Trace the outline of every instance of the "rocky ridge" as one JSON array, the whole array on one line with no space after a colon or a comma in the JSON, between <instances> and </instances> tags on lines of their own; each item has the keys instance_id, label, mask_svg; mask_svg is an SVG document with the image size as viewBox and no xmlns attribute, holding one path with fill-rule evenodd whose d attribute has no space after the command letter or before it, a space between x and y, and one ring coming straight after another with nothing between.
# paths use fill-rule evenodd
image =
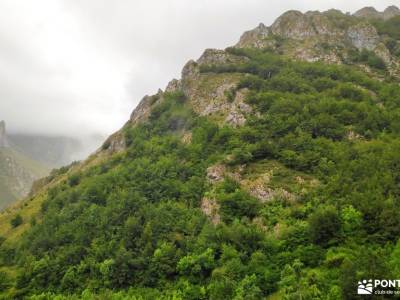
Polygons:
<instances>
[{"instance_id":1,"label":"rocky ridge","mask_svg":"<svg viewBox=\"0 0 400 300\"><path fill-rule=\"evenodd\" d=\"M348 63L351 51L361 51L366 50L374 53L384 61L390 74L394 76L400 76L400 63L398 58L391 54L377 30L368 19L378 17L386 20L400 14L400 10L395 6L391 6L381 13L371 8L364 8L358 11L353 15L343 13L337 10L329 10L325 12L311 11L304 13L292 10L281 15L270 27L261 23L255 29L245 32L241 37L235 48L250 48L265 49L294 59L312 62L320 61L333 64L341 64ZM172 79L164 91L160 90L153 96L146 95L132 113L128 123L134 125L146 120L152 108L163 101L165 92L182 92L195 112L203 116L207 116L219 123L234 126L241 126L246 120L246 114L251 113L251 108L244 101L247 90L237 90L237 85L243 75L232 73L221 74L201 72L202 67L208 66L238 64L245 62L247 57L233 55L225 50L207 49L198 60L191 60L184 66L180 79ZM109 153L114 153L124 150L125 146L123 135L116 133L105 142L102 149ZM374 76L380 76L371 71L369 67L360 63L360 68L369 72Z\"/></svg>"},{"instance_id":2,"label":"rocky ridge","mask_svg":"<svg viewBox=\"0 0 400 300\"><path fill-rule=\"evenodd\" d=\"M262 23L254 29L244 33L235 47L242 48L266 48L288 56L292 58L311 62L316 61L323 61L327 63L336 63L340 64L348 62L349 51L354 49L371 51L383 59L387 65L389 70L393 74L399 74L399 63L398 58L392 56L383 41L383 37L379 35L377 29L369 22L371 13L371 8L364 8L352 16L336 10L331 10L324 12L312 11L304 13L297 11L289 11L280 16L269 28ZM378 13L385 20L395 16L400 15L400 10L396 7L389 7L382 13Z\"/></svg>"}]
</instances>

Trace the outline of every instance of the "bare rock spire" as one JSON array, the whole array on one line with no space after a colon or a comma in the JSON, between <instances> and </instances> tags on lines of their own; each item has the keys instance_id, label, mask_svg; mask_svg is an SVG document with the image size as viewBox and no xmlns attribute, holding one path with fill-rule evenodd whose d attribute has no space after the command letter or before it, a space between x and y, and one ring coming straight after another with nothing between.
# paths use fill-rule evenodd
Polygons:
<instances>
[{"instance_id":1,"label":"bare rock spire","mask_svg":"<svg viewBox=\"0 0 400 300\"><path fill-rule=\"evenodd\" d=\"M9 147L9 144L7 139L6 130L6 125L5 121L0 121L0 147Z\"/></svg>"}]
</instances>

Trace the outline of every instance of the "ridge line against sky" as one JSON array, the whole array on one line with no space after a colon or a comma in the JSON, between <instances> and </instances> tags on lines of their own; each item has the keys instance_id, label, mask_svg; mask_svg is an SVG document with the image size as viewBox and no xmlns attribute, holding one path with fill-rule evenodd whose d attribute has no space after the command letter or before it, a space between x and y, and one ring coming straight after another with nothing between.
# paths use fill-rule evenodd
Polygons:
<instances>
[{"instance_id":1,"label":"ridge line against sky","mask_svg":"<svg viewBox=\"0 0 400 300\"><path fill-rule=\"evenodd\" d=\"M206 48L223 48L236 43L243 32L253 28L262 22L269 26L279 15L288 10L295 9L302 11L336 9L353 12L365 6L373 6L381 11L390 5L400 6L400 1L321 1L317 0L309 1L214 0L200 1L174 0L120 1L98 0L41 0L37 1L5 0L0 2L0 119L6 119L9 130L15 132L78 136L93 134L110 134L121 127L131 112L145 94L151 94L164 87L173 78L179 78L182 67L189 59L198 58Z\"/></svg>"}]
</instances>

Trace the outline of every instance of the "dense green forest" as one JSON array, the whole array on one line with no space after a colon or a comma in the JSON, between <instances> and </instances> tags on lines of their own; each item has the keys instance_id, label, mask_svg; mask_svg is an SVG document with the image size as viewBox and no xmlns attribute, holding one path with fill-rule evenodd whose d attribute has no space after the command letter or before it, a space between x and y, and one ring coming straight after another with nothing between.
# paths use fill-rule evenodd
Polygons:
<instances>
[{"instance_id":1,"label":"dense green forest","mask_svg":"<svg viewBox=\"0 0 400 300\"><path fill-rule=\"evenodd\" d=\"M246 88L250 91L246 101L254 110L243 127L220 126L209 119L195 115L182 92L166 93L164 101L153 109L148 120L134 127L126 126L123 131L127 141L127 150L96 166L71 175L50 189L42 205L40 220L12 219L14 227L30 222L31 227L16 244L4 242L0 250L0 289L5 299L23 297L34 299L165 299L258 299L278 294L285 299L333 299L354 298L356 281L366 278L400 278L400 213L398 209L400 197L400 88L394 79L376 80L350 65L343 66L291 61L267 51L228 49L230 53L249 58L245 64L202 67L203 73L246 73L236 90ZM221 162L233 169L241 165L256 165L270 161L293 173L305 174L319 183L303 192L293 201L278 197L266 202L258 200L232 178L228 177L213 186L206 177L206 168ZM220 205L221 222L214 225L200 209L203 195L212 195ZM191 143L181 141L182 132L192 132ZM376 65L378 73L383 69Z\"/></svg>"}]
</instances>

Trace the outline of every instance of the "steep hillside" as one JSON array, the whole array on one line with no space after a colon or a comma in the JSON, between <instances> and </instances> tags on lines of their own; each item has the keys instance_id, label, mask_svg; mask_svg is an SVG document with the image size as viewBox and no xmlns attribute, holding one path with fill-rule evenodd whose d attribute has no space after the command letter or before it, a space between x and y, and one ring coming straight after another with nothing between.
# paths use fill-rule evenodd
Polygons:
<instances>
[{"instance_id":1,"label":"steep hillside","mask_svg":"<svg viewBox=\"0 0 400 300\"><path fill-rule=\"evenodd\" d=\"M400 214L397 208L400 200L400 134L399 39L393 29L398 11L393 7L371 18L366 9L352 16L336 11L303 13L294 11L287 12L269 27L262 25L243 34L238 44L225 50L208 49L197 61L189 61L183 69L181 79L171 81L165 90L143 98L123 128L107 139L99 151L81 163L62 168L36 184L33 195L0 215L0 252L0 290L4 298L64 299L267 299L356 299L359 280L377 278L394 279L400 276Z\"/></svg>"},{"instance_id":2,"label":"steep hillside","mask_svg":"<svg viewBox=\"0 0 400 300\"><path fill-rule=\"evenodd\" d=\"M18 151L10 141L6 133L4 120L0 124L0 209L2 209L14 201L18 199L26 196L29 192L32 184L35 180L48 174L48 169L39 163L29 158Z\"/></svg>"}]
</instances>

